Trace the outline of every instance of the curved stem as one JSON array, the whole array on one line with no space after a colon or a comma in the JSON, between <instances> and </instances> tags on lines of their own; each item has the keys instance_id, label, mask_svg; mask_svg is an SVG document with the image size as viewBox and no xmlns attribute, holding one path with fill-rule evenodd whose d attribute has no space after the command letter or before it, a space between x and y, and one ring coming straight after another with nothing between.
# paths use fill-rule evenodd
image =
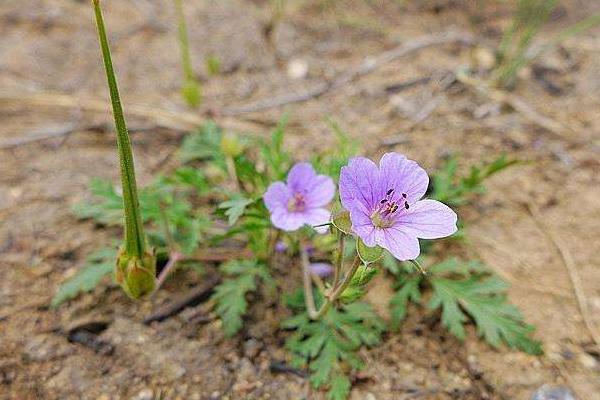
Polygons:
<instances>
[{"instance_id":1,"label":"curved stem","mask_svg":"<svg viewBox=\"0 0 600 400\"><path fill-rule=\"evenodd\" d=\"M334 302L344 291L349 285L356 271L361 263L360 257L356 256L350 268L340 285L334 289L333 293L330 293L328 297L329 301Z\"/></svg>"},{"instance_id":2,"label":"curved stem","mask_svg":"<svg viewBox=\"0 0 600 400\"><path fill-rule=\"evenodd\" d=\"M113 67L109 45L99 0L93 0L93 4L102 54L110 93L117 136L117 141L120 163L120 171L123 194L125 221L125 250L127 254L139 257L143 255L146 246L138 198L132 149L131 143L124 116L117 83Z\"/></svg>"},{"instance_id":3,"label":"curved stem","mask_svg":"<svg viewBox=\"0 0 600 400\"><path fill-rule=\"evenodd\" d=\"M303 269L303 273L304 295L306 308L310 318L316 320L322 317L329 309L331 303L327 298L318 311L316 308L312 289L311 276L308 254L304 248L305 247L301 247L301 260Z\"/></svg>"},{"instance_id":4,"label":"curved stem","mask_svg":"<svg viewBox=\"0 0 600 400\"><path fill-rule=\"evenodd\" d=\"M341 273L342 266L344 255L345 235L341 232L339 232L338 247L338 252L334 268L333 288L338 285Z\"/></svg>"},{"instance_id":5,"label":"curved stem","mask_svg":"<svg viewBox=\"0 0 600 400\"><path fill-rule=\"evenodd\" d=\"M425 276L428 274L423 268L417 260L416 259L414 260L409 260L409 262L411 262L421 274Z\"/></svg>"}]
</instances>

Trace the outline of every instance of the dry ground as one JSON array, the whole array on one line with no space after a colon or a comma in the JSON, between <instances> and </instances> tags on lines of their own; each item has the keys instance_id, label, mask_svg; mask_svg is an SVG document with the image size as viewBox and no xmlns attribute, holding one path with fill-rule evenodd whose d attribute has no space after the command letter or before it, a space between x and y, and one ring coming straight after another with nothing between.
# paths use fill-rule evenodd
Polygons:
<instances>
[{"instance_id":1,"label":"dry ground","mask_svg":"<svg viewBox=\"0 0 600 400\"><path fill-rule=\"evenodd\" d=\"M553 232L572 255L595 327L600 330L600 199L600 30L594 29L543 55L536 68L526 72L514 93L537 110L567 127L554 134L527 120L526 116L472 93L459 83L440 91L436 79L393 94L389 87L425 76L439 76L481 60L471 48L457 45L435 46L393 62L321 98L302 103L238 116L235 121L257 134L265 134L285 110L291 114L288 144L306 155L331 143L324 117L334 117L372 156L390 149L403 152L432 169L448 153L459 153L466 163L492 159L503 151L532 162L491 179L489 193L460 216L467 221L471 252L512 283L510 297L538 329L536 336L544 342L546 356L535 357L509 351L495 351L476 339L473 330L465 343L458 342L419 312L414 312L399 334L390 334L382 346L363 353L368 367L358 376L352 399L465 398L527 399L543 384L566 384L582 399L600 399L600 355L584 325L564 262L546 233ZM161 392L167 399L279 399L320 398L300 376L269 371L271 361L285 359L276 317L284 311L276 307L254 309L244 333L232 340L224 339L216 321L190 326L182 315L149 327L141 323L150 310L195 282L193 276L166 287L154 304L135 304L107 284L54 312L47 306L58 285L75 271L89 252L118 233L98 230L73 218L69 207L86 195L86 185L93 176L117 179L113 130L97 129L110 121L110 114L67 108L0 101L0 138L1 142L77 127L71 135L0 150L0 399L149 399ZM271 25L268 2L233 0L206 2L189 0L185 5L189 18L194 63L201 77L207 77L202 60L212 53L222 61L222 75L204 80L205 107L196 115L283 93L295 93L362 61L365 56L378 53L417 36L449 30L474 33L482 47L494 45L511 12L505 2L433 0L421 2L291 1L282 19ZM0 92L5 93L63 93L106 101L107 96L90 7L86 0L3 0L0 5ZM106 1L105 11L125 105L148 105L158 110L185 111L178 93L180 66L170 1ZM130 125L142 129L133 136L141 183L147 183L156 172L167 167L183 133L156 127L154 119L130 118ZM115 348L109 356L68 341L64 332L79 320L106 321L100 338ZM597 1L572 1L560 7L543 38L598 9ZM415 124L402 109L402 103L420 109L430 105L433 97L438 107L423 121ZM308 63L308 76L292 81L285 72L292 58ZM529 202L539 208L542 229L525 207ZM385 294L371 299L382 304ZM392 137L397 144L381 145Z\"/></svg>"}]
</instances>

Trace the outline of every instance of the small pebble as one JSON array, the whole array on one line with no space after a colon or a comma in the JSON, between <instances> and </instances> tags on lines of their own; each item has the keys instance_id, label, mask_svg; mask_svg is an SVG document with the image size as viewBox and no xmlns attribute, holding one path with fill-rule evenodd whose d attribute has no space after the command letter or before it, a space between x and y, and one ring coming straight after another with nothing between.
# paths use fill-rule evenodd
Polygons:
<instances>
[{"instance_id":1,"label":"small pebble","mask_svg":"<svg viewBox=\"0 0 600 400\"><path fill-rule=\"evenodd\" d=\"M544 385L533 393L531 400L576 400L570 389L566 387L562 386L554 386Z\"/></svg>"}]
</instances>

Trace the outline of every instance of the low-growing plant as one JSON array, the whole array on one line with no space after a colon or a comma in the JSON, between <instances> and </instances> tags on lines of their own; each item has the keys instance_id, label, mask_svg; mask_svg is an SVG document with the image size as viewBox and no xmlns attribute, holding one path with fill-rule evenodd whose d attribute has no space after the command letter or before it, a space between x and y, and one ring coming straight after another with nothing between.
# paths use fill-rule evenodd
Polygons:
<instances>
[{"instance_id":1,"label":"low-growing plant","mask_svg":"<svg viewBox=\"0 0 600 400\"><path fill-rule=\"evenodd\" d=\"M484 180L519 161L501 156L490 163L471 167L467 174L461 174L457 158L451 158L430 178L421 165L395 152L384 154L378 164L357 154L360 148L335 122L329 122L338 142L330 150L314 155L311 162L299 162L284 146L285 117L267 139L224 132L211 122L185 138L178 154L182 165L140 190L138 199L130 150L98 2L94 2L115 114L122 165L122 193L107 181L91 181L93 200L74 206L76 215L105 226L120 225L124 214L125 245L117 255L116 280L130 297L137 298L155 292L177 267L191 266L202 272L196 253L222 247L231 255L218 269L221 278L210 301L227 337L242 331L254 302L275 299L277 286L283 287L277 263L290 264L290 277L297 277L297 289L283 296L291 314L281 322L293 366L307 369L312 387L326 390L329 400L346 400L351 390L351 375L365 366L358 350L380 344L384 330L397 330L414 304L440 316L441 324L460 340L466 337L465 324L475 323L479 335L496 348L503 344L533 354L541 353L540 343L531 338L533 328L525 323L517 308L506 301L506 284L478 261L461 260L453 256L452 248L465 245L455 241L452 246L434 244L427 240L458 237L457 214L449 206L465 206L484 191ZM92 290L110 271L117 249L106 248L90 257L84 268L62 285L51 304L55 307L83 292ZM364 299L371 281L378 273L394 280L395 291L390 301L391 321L384 321ZM157 277L145 255L151 253L153 266L163 266Z\"/></svg>"}]
</instances>

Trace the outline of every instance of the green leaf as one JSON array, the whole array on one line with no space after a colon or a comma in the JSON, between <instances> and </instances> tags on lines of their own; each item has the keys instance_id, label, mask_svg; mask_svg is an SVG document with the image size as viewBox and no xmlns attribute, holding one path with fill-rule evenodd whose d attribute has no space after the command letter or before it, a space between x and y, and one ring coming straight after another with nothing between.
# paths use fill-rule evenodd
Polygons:
<instances>
[{"instance_id":1,"label":"green leaf","mask_svg":"<svg viewBox=\"0 0 600 400\"><path fill-rule=\"evenodd\" d=\"M442 308L442 324L448 328L454 335L461 339L465 338L464 323L471 317L477 326L478 334L494 347L498 347L503 343L510 347L519 349L531 354L542 354L541 343L529 337L535 328L523 322L523 317L515 306L508 303L505 293L508 285L498 277L481 272L484 268L475 262L462 267L455 259L429 269L433 272L431 282L433 289L433 295L428 305L430 309ZM458 268L452 268L458 264Z\"/></svg>"},{"instance_id":2,"label":"green leaf","mask_svg":"<svg viewBox=\"0 0 600 400\"><path fill-rule=\"evenodd\" d=\"M321 320L312 321L305 313L299 314L286 320L283 325L287 329L296 329L286 342L286 346L295 356L295 365L308 364L310 373L310 381L314 388L328 388L328 397L332 399L346 399L349 395L351 387L350 382L344 371L346 365L355 370L363 368L363 362L356 352L363 346L374 346L380 342L382 333L385 329L385 324L368 303L355 302L343 306L339 309L330 309ZM290 296L295 310L302 304L297 297L301 297L302 291Z\"/></svg>"},{"instance_id":3,"label":"green leaf","mask_svg":"<svg viewBox=\"0 0 600 400\"><path fill-rule=\"evenodd\" d=\"M440 170L433 174L432 180L433 188L430 197L450 205L460 205L465 203L471 195L485 192L484 181L491 176L504 170L508 167L524 163L520 160L507 158L506 155L502 155L490 163L471 166L468 176L458 176L458 163L457 158L449 158Z\"/></svg>"},{"instance_id":4,"label":"green leaf","mask_svg":"<svg viewBox=\"0 0 600 400\"><path fill-rule=\"evenodd\" d=\"M234 225L243 214L247 206L253 203L256 200L248 199L243 197L239 197L221 203L217 208L225 210L225 214L228 218L228 222L230 226Z\"/></svg>"},{"instance_id":5,"label":"green leaf","mask_svg":"<svg viewBox=\"0 0 600 400\"><path fill-rule=\"evenodd\" d=\"M331 381L330 388L327 394L327 400L344 400L348 398L350 394L351 387L351 383L347 376L340 374L336 374Z\"/></svg>"},{"instance_id":6,"label":"green leaf","mask_svg":"<svg viewBox=\"0 0 600 400\"><path fill-rule=\"evenodd\" d=\"M114 270L116 257L116 250L111 248L104 248L91 255L87 260L83 267L72 277L62 283L58 291L52 299L51 305L54 309L64 302L70 299L75 298L78 294L91 291L99 284L104 277L108 275Z\"/></svg>"},{"instance_id":7,"label":"green leaf","mask_svg":"<svg viewBox=\"0 0 600 400\"><path fill-rule=\"evenodd\" d=\"M360 265L354 275L351 279L350 286L352 287L363 286L370 282L377 274L379 270L376 268L371 267L367 265Z\"/></svg>"},{"instance_id":8,"label":"green leaf","mask_svg":"<svg viewBox=\"0 0 600 400\"><path fill-rule=\"evenodd\" d=\"M180 150L180 158L182 162L187 163L196 160L205 160L214 162L222 171L227 171L225 157L221 150L221 141L222 133L220 129L216 124L209 122L202 126L197 133L186 136Z\"/></svg>"},{"instance_id":9,"label":"green leaf","mask_svg":"<svg viewBox=\"0 0 600 400\"><path fill-rule=\"evenodd\" d=\"M352 234L352 223L350 219L350 213L342 208L337 202L334 206L332 213L332 224L340 231L345 234Z\"/></svg>"},{"instance_id":10,"label":"green leaf","mask_svg":"<svg viewBox=\"0 0 600 400\"><path fill-rule=\"evenodd\" d=\"M227 336L233 336L240 330L243 325L243 317L246 313L248 308L248 303L246 296L257 289L257 280L260 278L263 282L270 283L272 279L267 268L263 265L259 264L252 260L235 260L222 265L221 269L225 274L229 275L224 281L215 288L215 291L211 298L216 303L215 311L221 319L223 324L223 330Z\"/></svg>"},{"instance_id":11,"label":"green leaf","mask_svg":"<svg viewBox=\"0 0 600 400\"><path fill-rule=\"evenodd\" d=\"M398 280L395 294L392 297L390 301L391 321L391 330L398 330L407 313L409 300L415 303L420 303L421 297L420 284L423 279L421 275L415 275L403 274Z\"/></svg>"},{"instance_id":12,"label":"green leaf","mask_svg":"<svg viewBox=\"0 0 600 400\"><path fill-rule=\"evenodd\" d=\"M358 238L356 243L357 243L356 249L358 254L361 259L365 264L369 264L373 263L377 261L383 257L383 250L380 246L369 247L363 242L361 238Z\"/></svg>"}]
</instances>

